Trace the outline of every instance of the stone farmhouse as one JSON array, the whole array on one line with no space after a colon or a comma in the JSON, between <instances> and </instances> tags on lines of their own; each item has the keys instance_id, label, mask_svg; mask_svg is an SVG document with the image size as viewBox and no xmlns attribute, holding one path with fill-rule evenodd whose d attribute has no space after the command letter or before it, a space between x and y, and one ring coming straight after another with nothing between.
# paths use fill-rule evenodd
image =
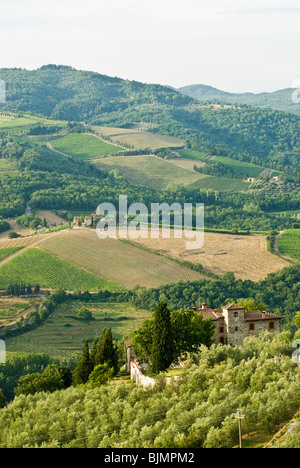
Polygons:
<instances>
[{"instance_id":1,"label":"stone farmhouse","mask_svg":"<svg viewBox=\"0 0 300 468\"><path fill-rule=\"evenodd\" d=\"M193 307L192 309L203 316L204 320L208 318L213 320L215 327L215 332L213 338L215 344L231 345L232 347L243 346L244 339L249 336L257 336L261 333L267 331L271 333L280 333L282 316L277 315L263 311L246 311L242 306L235 304L230 304L220 309L212 309L208 308L205 302L200 309ZM142 365L137 361L137 357L134 350L134 345L131 339L127 339L124 343L126 358L126 371L130 373L134 372L135 377L137 372L140 373L144 370L138 367ZM135 367L133 369L133 363Z\"/></svg>"},{"instance_id":2,"label":"stone farmhouse","mask_svg":"<svg viewBox=\"0 0 300 468\"><path fill-rule=\"evenodd\" d=\"M93 227L95 228L97 224L100 220L102 217L95 214L91 214L90 216L82 217L74 217L73 220L73 225L74 227L78 226Z\"/></svg>"},{"instance_id":3,"label":"stone farmhouse","mask_svg":"<svg viewBox=\"0 0 300 468\"><path fill-rule=\"evenodd\" d=\"M204 319L211 318L215 325L215 333L213 338L216 344L228 344L232 346L242 346L245 338L249 336L256 336L265 331L272 333L277 333L281 332L281 324L282 316L277 315L263 311L252 311L246 312L242 306L235 304L229 304L221 309L212 309L208 308L206 303L203 303L201 309L193 308L197 313L202 314Z\"/></svg>"}]
</instances>

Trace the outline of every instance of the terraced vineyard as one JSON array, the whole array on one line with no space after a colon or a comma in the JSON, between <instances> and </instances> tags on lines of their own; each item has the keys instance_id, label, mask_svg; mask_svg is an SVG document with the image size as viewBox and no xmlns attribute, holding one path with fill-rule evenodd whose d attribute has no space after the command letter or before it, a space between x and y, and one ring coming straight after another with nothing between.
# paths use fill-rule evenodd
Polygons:
<instances>
[{"instance_id":1,"label":"terraced vineyard","mask_svg":"<svg viewBox=\"0 0 300 468\"><path fill-rule=\"evenodd\" d=\"M23 335L10 338L7 341L7 347L8 351L19 352L44 352L51 355L60 356L65 356L72 353L81 351L84 340L88 338L92 342L95 336L100 336L104 328L111 327L114 339L118 340L127 335L134 329L139 327L143 321L149 317L150 313L145 310L140 310L127 303L109 303L109 304L94 302L89 304L78 301L68 301L57 308L51 316L51 319L46 320L40 327ZM86 308L93 314L93 320L86 322L77 319L77 312L82 307Z\"/></svg>"}]
</instances>

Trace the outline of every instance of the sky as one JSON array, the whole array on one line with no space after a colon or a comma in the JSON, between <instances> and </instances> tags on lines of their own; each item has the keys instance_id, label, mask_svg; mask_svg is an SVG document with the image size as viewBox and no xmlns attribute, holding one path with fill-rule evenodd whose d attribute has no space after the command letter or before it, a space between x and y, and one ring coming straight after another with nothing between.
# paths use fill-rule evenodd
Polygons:
<instances>
[{"instance_id":1,"label":"sky","mask_svg":"<svg viewBox=\"0 0 300 468\"><path fill-rule=\"evenodd\" d=\"M292 87L294 83L300 80L300 9L299 0L98 0L0 0L0 68L12 67L34 69L47 64L69 65L81 70L88 70L111 76L148 83L156 83L178 87L194 84L205 84L230 92L263 92Z\"/></svg>"}]
</instances>

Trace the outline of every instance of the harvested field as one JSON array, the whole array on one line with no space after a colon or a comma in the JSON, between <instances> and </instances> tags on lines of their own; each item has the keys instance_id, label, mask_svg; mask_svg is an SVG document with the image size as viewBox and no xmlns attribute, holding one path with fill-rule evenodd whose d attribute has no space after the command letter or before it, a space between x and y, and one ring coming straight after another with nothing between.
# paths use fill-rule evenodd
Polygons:
<instances>
[{"instance_id":1,"label":"harvested field","mask_svg":"<svg viewBox=\"0 0 300 468\"><path fill-rule=\"evenodd\" d=\"M27 228L25 228L19 225L15 220L11 219L7 219L6 221L8 222L10 226L10 230L8 230L2 233L0 233L0 240L4 239L8 239L8 236L9 232L15 232L20 235L23 236L29 236L35 232L34 230L31 230Z\"/></svg>"},{"instance_id":2,"label":"harvested field","mask_svg":"<svg viewBox=\"0 0 300 468\"><path fill-rule=\"evenodd\" d=\"M69 231L62 231L59 236L46 240L38 246L91 272L100 277L124 287L131 288L137 285L147 287L156 287L162 284L172 283L180 281L198 280L204 277L201 274L190 269L174 263L171 261L152 254L127 244L115 239L108 239L100 240L97 236L95 230L81 229Z\"/></svg>"},{"instance_id":3,"label":"harvested field","mask_svg":"<svg viewBox=\"0 0 300 468\"><path fill-rule=\"evenodd\" d=\"M181 168L195 172L194 170L194 166L200 167L205 165L205 162L201 162L201 161L187 159L181 158L178 158L174 159L169 159L165 161L167 162Z\"/></svg>"},{"instance_id":4,"label":"harvested field","mask_svg":"<svg viewBox=\"0 0 300 468\"><path fill-rule=\"evenodd\" d=\"M185 242L186 238L178 239L174 239L174 234L171 230L171 239L153 239L139 239L134 242L138 244L153 250L180 260L185 260L196 264L201 263L205 269L219 275L221 275L228 271L234 272L237 279L245 280L249 279L254 281L264 279L267 275L290 265L288 262L267 251L267 246L266 237L262 235L248 236L211 233L205 233L204 242L204 246L198 250L186 250Z\"/></svg>"},{"instance_id":5,"label":"harvested field","mask_svg":"<svg viewBox=\"0 0 300 468\"><path fill-rule=\"evenodd\" d=\"M60 217L54 213L50 211L44 210L39 210L38 209L37 214L40 219L44 219L45 218L47 222L49 228L51 228L55 226L58 226L63 225L68 223L66 220Z\"/></svg>"},{"instance_id":6,"label":"harvested field","mask_svg":"<svg viewBox=\"0 0 300 468\"><path fill-rule=\"evenodd\" d=\"M138 131L134 129L127 129L107 127L93 127L93 130L104 136L109 138L113 143L122 145L131 146L135 149L139 150L149 148L152 150L163 148L174 148L184 146L184 142L181 140L176 138L149 132Z\"/></svg>"}]
</instances>

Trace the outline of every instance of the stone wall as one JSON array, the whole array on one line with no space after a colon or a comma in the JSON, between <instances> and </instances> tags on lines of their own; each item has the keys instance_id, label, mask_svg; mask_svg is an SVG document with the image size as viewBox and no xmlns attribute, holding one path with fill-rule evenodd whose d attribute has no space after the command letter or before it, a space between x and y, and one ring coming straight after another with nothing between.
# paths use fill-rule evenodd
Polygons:
<instances>
[{"instance_id":1,"label":"stone wall","mask_svg":"<svg viewBox=\"0 0 300 468\"><path fill-rule=\"evenodd\" d=\"M130 372L131 378L137 385L141 385L144 387L150 386L154 386L155 384L155 379L153 379L143 374L142 369L140 365L137 361L132 361L131 363L131 367Z\"/></svg>"}]
</instances>

